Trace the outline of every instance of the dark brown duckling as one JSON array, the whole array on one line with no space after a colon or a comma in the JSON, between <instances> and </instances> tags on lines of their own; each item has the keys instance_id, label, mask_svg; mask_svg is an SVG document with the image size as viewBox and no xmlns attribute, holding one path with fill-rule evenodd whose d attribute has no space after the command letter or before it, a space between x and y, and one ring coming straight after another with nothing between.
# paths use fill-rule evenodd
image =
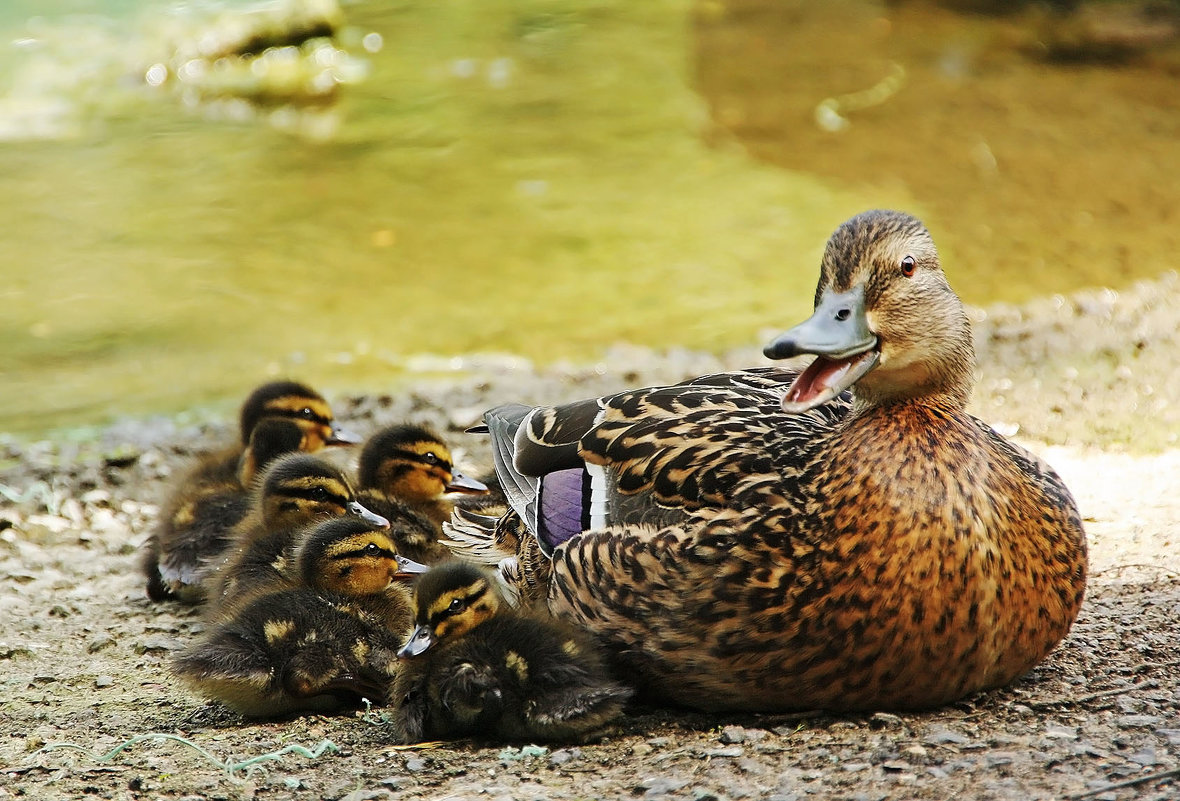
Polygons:
<instances>
[{"instance_id":1,"label":"dark brown duckling","mask_svg":"<svg viewBox=\"0 0 1180 801\"><path fill-rule=\"evenodd\" d=\"M406 742L467 737L496 740L578 742L599 733L620 714L632 691L611 679L603 655L586 634L553 619L525 615L505 607L493 576L471 563L452 561L435 567L420 579L415 589L415 630L398 654L406 660L395 686L396 724Z\"/></svg>"},{"instance_id":2,"label":"dark brown duckling","mask_svg":"<svg viewBox=\"0 0 1180 801\"><path fill-rule=\"evenodd\" d=\"M295 569L274 582L270 591L256 597L216 626L175 660L172 670L205 697L214 699L248 717L272 718L301 713L341 711L358 707L366 700L382 706L399 667L395 651L412 626L412 606L404 578L427 569L399 555L386 531L363 519L349 516L324 521L307 532L294 559Z\"/></svg>"},{"instance_id":3,"label":"dark brown duckling","mask_svg":"<svg viewBox=\"0 0 1180 801\"><path fill-rule=\"evenodd\" d=\"M243 517L250 505L249 490L254 479L273 457L295 450L314 452L328 445L356 444L360 439L333 424L331 408L318 393L301 383L284 381L265 384L254 391L243 404L240 415L240 443L206 456L179 480L174 491L162 508L160 520L143 549L142 568L147 580L147 594L154 600L174 599L198 604L204 596L198 578L205 562L214 561L226 544L225 533Z\"/></svg>"},{"instance_id":4,"label":"dark brown duckling","mask_svg":"<svg viewBox=\"0 0 1180 801\"><path fill-rule=\"evenodd\" d=\"M281 457L272 464L261 479L252 511L233 531L231 544L218 564L206 572L201 578L210 603L209 614L213 617L221 617L268 588L270 583L284 576L288 553L297 545L299 534L308 526L324 519L349 515L360 517L375 525L388 528L388 521L359 504L346 476L333 465L315 456L301 453Z\"/></svg>"},{"instance_id":5,"label":"dark brown duckling","mask_svg":"<svg viewBox=\"0 0 1180 801\"><path fill-rule=\"evenodd\" d=\"M437 542L443 522L450 519L453 503L446 495L454 493L469 495L487 493L486 485L461 473L454 468L450 450L438 435L424 426L403 424L388 427L374 434L363 447L358 466L359 496L364 503L386 517L403 520L404 539L397 540L400 548L415 559L433 563L450 557L450 552Z\"/></svg>"}]
</instances>

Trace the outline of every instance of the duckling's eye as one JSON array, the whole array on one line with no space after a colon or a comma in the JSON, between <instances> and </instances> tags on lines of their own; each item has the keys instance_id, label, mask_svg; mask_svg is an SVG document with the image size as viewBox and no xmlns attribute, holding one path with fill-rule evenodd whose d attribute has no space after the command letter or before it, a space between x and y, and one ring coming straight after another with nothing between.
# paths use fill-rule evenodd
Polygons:
<instances>
[{"instance_id":1,"label":"duckling's eye","mask_svg":"<svg viewBox=\"0 0 1180 801\"><path fill-rule=\"evenodd\" d=\"M437 465L439 461L438 457L432 453L426 453L423 457L423 461L430 465Z\"/></svg>"},{"instance_id":2,"label":"duckling's eye","mask_svg":"<svg viewBox=\"0 0 1180 801\"><path fill-rule=\"evenodd\" d=\"M366 546L364 550L365 555L370 556L376 556L380 554L381 550L380 546L375 543L370 542Z\"/></svg>"},{"instance_id":3,"label":"duckling's eye","mask_svg":"<svg viewBox=\"0 0 1180 801\"><path fill-rule=\"evenodd\" d=\"M309 495L313 501L322 502L328 500L328 493L326 489L322 487L314 487L310 490Z\"/></svg>"},{"instance_id":4,"label":"duckling's eye","mask_svg":"<svg viewBox=\"0 0 1180 801\"><path fill-rule=\"evenodd\" d=\"M447 611L451 613L457 613L461 611L465 608L466 604L464 600L460 598L456 598L451 601L448 607Z\"/></svg>"},{"instance_id":5,"label":"duckling's eye","mask_svg":"<svg viewBox=\"0 0 1180 801\"><path fill-rule=\"evenodd\" d=\"M309 407L304 407L298 412L297 415L306 419L311 419L315 416L313 410Z\"/></svg>"},{"instance_id":6,"label":"duckling's eye","mask_svg":"<svg viewBox=\"0 0 1180 801\"><path fill-rule=\"evenodd\" d=\"M911 255L907 255L900 261L900 266L903 276L907 277L911 277L915 274L916 264L915 258Z\"/></svg>"}]
</instances>

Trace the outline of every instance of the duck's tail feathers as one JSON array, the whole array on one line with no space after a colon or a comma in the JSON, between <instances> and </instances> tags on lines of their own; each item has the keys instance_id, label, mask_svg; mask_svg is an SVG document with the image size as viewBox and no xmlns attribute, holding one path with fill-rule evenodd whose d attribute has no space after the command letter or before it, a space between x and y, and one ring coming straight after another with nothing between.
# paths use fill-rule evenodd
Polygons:
<instances>
[{"instance_id":1,"label":"duck's tail feathers","mask_svg":"<svg viewBox=\"0 0 1180 801\"><path fill-rule=\"evenodd\" d=\"M521 404L506 404L487 411L484 416L492 441L492 452L496 474L500 480L501 486L510 506L527 522L535 520L537 500L540 489L540 478L522 474L515 466L515 442L518 430L534 409Z\"/></svg>"},{"instance_id":2,"label":"duck's tail feathers","mask_svg":"<svg viewBox=\"0 0 1180 801\"><path fill-rule=\"evenodd\" d=\"M495 538L495 533L498 517L486 515L459 507L455 507L451 520L443 523L443 537L438 540L457 556L481 564L492 566L496 565L505 558L505 553L498 545Z\"/></svg>"}]
</instances>

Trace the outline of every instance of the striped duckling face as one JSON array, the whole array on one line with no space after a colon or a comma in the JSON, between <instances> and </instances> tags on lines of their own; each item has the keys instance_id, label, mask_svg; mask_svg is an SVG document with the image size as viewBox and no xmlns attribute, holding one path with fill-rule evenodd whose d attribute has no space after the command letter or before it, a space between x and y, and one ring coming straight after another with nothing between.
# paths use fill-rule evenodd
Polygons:
<instances>
[{"instance_id":1,"label":"striped duckling face","mask_svg":"<svg viewBox=\"0 0 1180 801\"><path fill-rule=\"evenodd\" d=\"M361 454L358 470L359 485L364 489L373 489L410 503L433 501L448 493L482 493L488 491L486 485L455 470L450 451L440 437L424 427L415 425L397 425L383 429L368 440Z\"/></svg>"},{"instance_id":2,"label":"striped duckling face","mask_svg":"<svg viewBox=\"0 0 1180 801\"><path fill-rule=\"evenodd\" d=\"M388 521L364 507L357 501L353 490L343 473L334 466L312 455L297 453L278 458L264 474L260 485L258 501L265 528L270 531L307 525L321 519L351 515L361 518L376 526L388 528Z\"/></svg>"},{"instance_id":3,"label":"striped duckling face","mask_svg":"<svg viewBox=\"0 0 1180 801\"><path fill-rule=\"evenodd\" d=\"M398 554L387 527L380 527L364 518L348 516L323 522L310 532L300 548L298 558L300 575L308 586L350 596L372 595L383 591L396 581L407 580L427 571L428 567Z\"/></svg>"},{"instance_id":4,"label":"striped duckling face","mask_svg":"<svg viewBox=\"0 0 1180 801\"><path fill-rule=\"evenodd\" d=\"M398 656L404 658L419 655L440 641L460 638L496 615L501 608L501 599L491 577L484 570L470 563L456 561L444 563L433 568L420 579L415 589L415 628L408 641L398 652Z\"/></svg>"},{"instance_id":5,"label":"striped duckling face","mask_svg":"<svg viewBox=\"0 0 1180 801\"><path fill-rule=\"evenodd\" d=\"M300 450L314 452L326 446L358 444L360 438L337 425L334 421L332 409L323 397L306 385L289 381L279 381L266 384L256 389L243 404L240 415L240 428L242 444L248 446L255 429L261 421L269 419L291 420L303 432L304 440Z\"/></svg>"}]
</instances>

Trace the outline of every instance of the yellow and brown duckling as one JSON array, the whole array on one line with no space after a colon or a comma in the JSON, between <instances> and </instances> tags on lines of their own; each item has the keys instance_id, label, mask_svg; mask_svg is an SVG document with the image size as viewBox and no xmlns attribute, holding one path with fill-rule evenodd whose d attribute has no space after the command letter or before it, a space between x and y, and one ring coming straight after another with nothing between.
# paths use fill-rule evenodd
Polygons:
<instances>
[{"instance_id":1,"label":"yellow and brown duckling","mask_svg":"<svg viewBox=\"0 0 1180 801\"><path fill-rule=\"evenodd\" d=\"M422 425L401 424L382 429L367 440L361 452L358 467L359 499L373 510L393 520L404 521L398 530L405 536L397 541L405 553L413 558L433 563L450 557L450 551L437 542L443 522L450 519L453 503L447 496L456 493L469 495L486 493L488 488L483 483L464 475L455 468L450 450L438 435Z\"/></svg>"},{"instance_id":2,"label":"yellow and brown duckling","mask_svg":"<svg viewBox=\"0 0 1180 801\"><path fill-rule=\"evenodd\" d=\"M204 599L199 576L206 562L214 561L226 544L227 533L250 508L250 488L255 477L278 455L296 450L314 452L326 446L358 443L360 439L334 424L331 409L319 394L301 383L282 381L262 385L247 398L240 412L240 443L205 457L179 481L173 493L163 507L160 521L144 547L142 567L147 579L147 594L156 601L172 598L194 604Z\"/></svg>"},{"instance_id":3,"label":"yellow and brown duckling","mask_svg":"<svg viewBox=\"0 0 1180 801\"><path fill-rule=\"evenodd\" d=\"M406 742L467 737L495 740L582 741L600 732L619 715L633 691L612 680L601 652L584 633L552 619L527 616L505 608L492 576L470 563L453 561L436 566L420 579L415 589L415 630L399 653L405 660L394 689L395 725Z\"/></svg>"},{"instance_id":4,"label":"yellow and brown duckling","mask_svg":"<svg viewBox=\"0 0 1180 801\"><path fill-rule=\"evenodd\" d=\"M364 699L382 706L399 668L395 652L411 628L413 615L410 596L403 581L427 569L398 555L387 531L364 519L351 516L324 521L307 532L294 559L295 569L275 580L269 590L244 605L179 656L173 670L205 697L216 700L249 717L277 717L306 712L334 712L359 707Z\"/></svg>"},{"instance_id":5,"label":"yellow and brown duckling","mask_svg":"<svg viewBox=\"0 0 1180 801\"><path fill-rule=\"evenodd\" d=\"M1067 634L1082 601L1088 560L1082 523L1070 492L1047 465L964 411L975 376L968 314L945 278L932 238L920 221L903 213L873 210L840 225L825 247L813 317L774 340L764 352L775 359L811 353L817 358L800 373L775 368L736 372L549 408L500 407L486 414L502 484L551 571L544 595L549 611L592 630L643 688L660 698L707 710L906 709L931 707L1010 682L1036 665Z\"/></svg>"},{"instance_id":6,"label":"yellow and brown duckling","mask_svg":"<svg viewBox=\"0 0 1180 801\"><path fill-rule=\"evenodd\" d=\"M335 466L313 455L298 453L279 458L265 472L256 491L254 507L247 517L233 529L230 544L219 563L209 569L201 578L209 601L211 616L220 616L268 588L271 582L284 576L289 554L298 546L300 534L310 525L325 519L349 515L359 517L377 526L388 528L388 521L359 503L347 477Z\"/></svg>"}]
</instances>

